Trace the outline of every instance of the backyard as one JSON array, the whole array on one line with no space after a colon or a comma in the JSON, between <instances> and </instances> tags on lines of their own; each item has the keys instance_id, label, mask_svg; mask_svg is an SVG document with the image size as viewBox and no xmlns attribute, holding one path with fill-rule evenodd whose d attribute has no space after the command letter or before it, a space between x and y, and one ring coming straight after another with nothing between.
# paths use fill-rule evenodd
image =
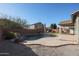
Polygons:
<instances>
[{"instance_id":1,"label":"backyard","mask_svg":"<svg viewBox=\"0 0 79 59\"><path fill-rule=\"evenodd\" d=\"M9 55L16 56L56 56L59 55L59 56L63 55L61 56L66 55L79 55L79 51L77 50L79 50L79 46L76 41L75 39L74 41L74 37L76 36L68 35L63 34L65 35L60 35L60 37L58 33L58 35L56 34L53 35L57 35L57 36L53 36L55 37L49 35L48 37L46 33L46 36L40 38L33 40L35 39L31 40L25 40L24 42L16 43L13 42L9 40L4 40L0 42L0 55L5 56L11 56ZM73 38L71 42L71 40L64 40L66 39L70 39Z\"/></svg>"},{"instance_id":2,"label":"backyard","mask_svg":"<svg viewBox=\"0 0 79 59\"><path fill-rule=\"evenodd\" d=\"M75 8L73 8L70 9L71 5L62 4L33 4L35 5L31 4L22 4L24 5L20 4L15 4L17 6L14 6L14 4L7 5L9 4L5 4L5 5L1 7L0 5L0 7L3 9L0 9L1 10L3 11L3 14L0 15L0 56L62 56L77 55L75 56L79 55L79 39L78 41L79 35L79 11L77 11L73 13L72 13L74 10L73 11L71 10ZM71 6L79 6L77 5L71 4L73 5ZM65 20L64 20L65 18L63 17L69 17ZM66 8L65 10L61 8ZM5 10L7 14L4 13ZM68 18L70 19L72 20L68 20ZM79 7L76 8L77 10ZM67 9L69 9L69 11L67 10ZM9 6L11 5L12 5L13 6ZM70 18L69 16L70 13ZM56 5L56 7L54 6ZM67 7L68 7L70 8L68 8ZM12 14L9 14L10 13ZM11 16L8 16L9 15Z\"/></svg>"},{"instance_id":3,"label":"backyard","mask_svg":"<svg viewBox=\"0 0 79 59\"><path fill-rule=\"evenodd\" d=\"M5 56L57 56L57 55L59 56L63 55L61 56L66 56L73 55L71 56L75 55L73 56L77 55L75 56L79 55L79 45L66 45L55 47L50 46L52 47L49 46L47 47L48 46L38 45L22 45L16 44L6 40L7 41L0 42L0 55Z\"/></svg>"}]
</instances>

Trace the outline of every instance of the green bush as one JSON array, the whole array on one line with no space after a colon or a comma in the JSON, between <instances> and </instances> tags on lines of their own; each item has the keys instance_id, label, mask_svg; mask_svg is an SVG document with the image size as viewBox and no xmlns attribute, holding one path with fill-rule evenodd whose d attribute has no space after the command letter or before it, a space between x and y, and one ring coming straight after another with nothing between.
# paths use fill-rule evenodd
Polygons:
<instances>
[{"instance_id":1,"label":"green bush","mask_svg":"<svg viewBox=\"0 0 79 59\"><path fill-rule=\"evenodd\" d=\"M5 35L5 39L7 40L15 38L15 33L11 32L6 32Z\"/></svg>"}]
</instances>

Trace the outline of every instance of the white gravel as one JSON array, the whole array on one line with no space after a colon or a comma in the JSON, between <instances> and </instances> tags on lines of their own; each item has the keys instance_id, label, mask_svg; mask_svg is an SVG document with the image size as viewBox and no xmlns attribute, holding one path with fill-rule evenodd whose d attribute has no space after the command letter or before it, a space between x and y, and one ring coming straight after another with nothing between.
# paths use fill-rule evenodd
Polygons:
<instances>
[{"instance_id":1,"label":"white gravel","mask_svg":"<svg viewBox=\"0 0 79 59\"><path fill-rule=\"evenodd\" d=\"M58 47L48 47L40 45L31 45L28 47L32 48L32 49L37 55L42 56L79 56L79 45L66 45Z\"/></svg>"},{"instance_id":2,"label":"white gravel","mask_svg":"<svg viewBox=\"0 0 79 59\"><path fill-rule=\"evenodd\" d=\"M0 56L79 56L79 45L65 45L57 47L48 47L40 45L22 45L10 42L11 41L2 41L4 42L0 42Z\"/></svg>"},{"instance_id":3,"label":"white gravel","mask_svg":"<svg viewBox=\"0 0 79 59\"><path fill-rule=\"evenodd\" d=\"M58 46L68 44L78 44L78 42L75 36L73 35L60 35L56 37L44 37L36 40L32 40L21 43L26 45L27 44L38 44L46 46Z\"/></svg>"}]
</instances>

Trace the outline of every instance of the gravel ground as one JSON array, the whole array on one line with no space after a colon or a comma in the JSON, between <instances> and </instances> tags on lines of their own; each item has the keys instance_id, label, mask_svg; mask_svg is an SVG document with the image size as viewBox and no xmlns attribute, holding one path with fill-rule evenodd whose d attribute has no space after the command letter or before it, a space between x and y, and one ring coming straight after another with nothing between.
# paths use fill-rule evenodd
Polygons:
<instances>
[{"instance_id":1,"label":"gravel ground","mask_svg":"<svg viewBox=\"0 0 79 59\"><path fill-rule=\"evenodd\" d=\"M32 49L37 55L42 56L79 56L79 45L66 45L58 47L49 47L38 45L28 45L31 49L32 47Z\"/></svg>"},{"instance_id":2,"label":"gravel ground","mask_svg":"<svg viewBox=\"0 0 79 59\"><path fill-rule=\"evenodd\" d=\"M79 56L79 45L67 45L56 47L48 47L40 45L22 45L10 42L11 41L3 41L1 42L0 43L0 55L5 56L5 55L8 56Z\"/></svg>"}]
</instances>

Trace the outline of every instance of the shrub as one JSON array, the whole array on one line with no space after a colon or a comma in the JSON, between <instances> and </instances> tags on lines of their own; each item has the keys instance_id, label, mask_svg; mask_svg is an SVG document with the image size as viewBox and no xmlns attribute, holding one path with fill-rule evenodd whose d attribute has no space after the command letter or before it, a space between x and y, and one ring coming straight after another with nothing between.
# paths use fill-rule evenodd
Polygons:
<instances>
[{"instance_id":1,"label":"shrub","mask_svg":"<svg viewBox=\"0 0 79 59\"><path fill-rule=\"evenodd\" d=\"M15 38L15 34L12 32L7 32L3 35L5 35L5 39L7 40Z\"/></svg>"}]
</instances>

